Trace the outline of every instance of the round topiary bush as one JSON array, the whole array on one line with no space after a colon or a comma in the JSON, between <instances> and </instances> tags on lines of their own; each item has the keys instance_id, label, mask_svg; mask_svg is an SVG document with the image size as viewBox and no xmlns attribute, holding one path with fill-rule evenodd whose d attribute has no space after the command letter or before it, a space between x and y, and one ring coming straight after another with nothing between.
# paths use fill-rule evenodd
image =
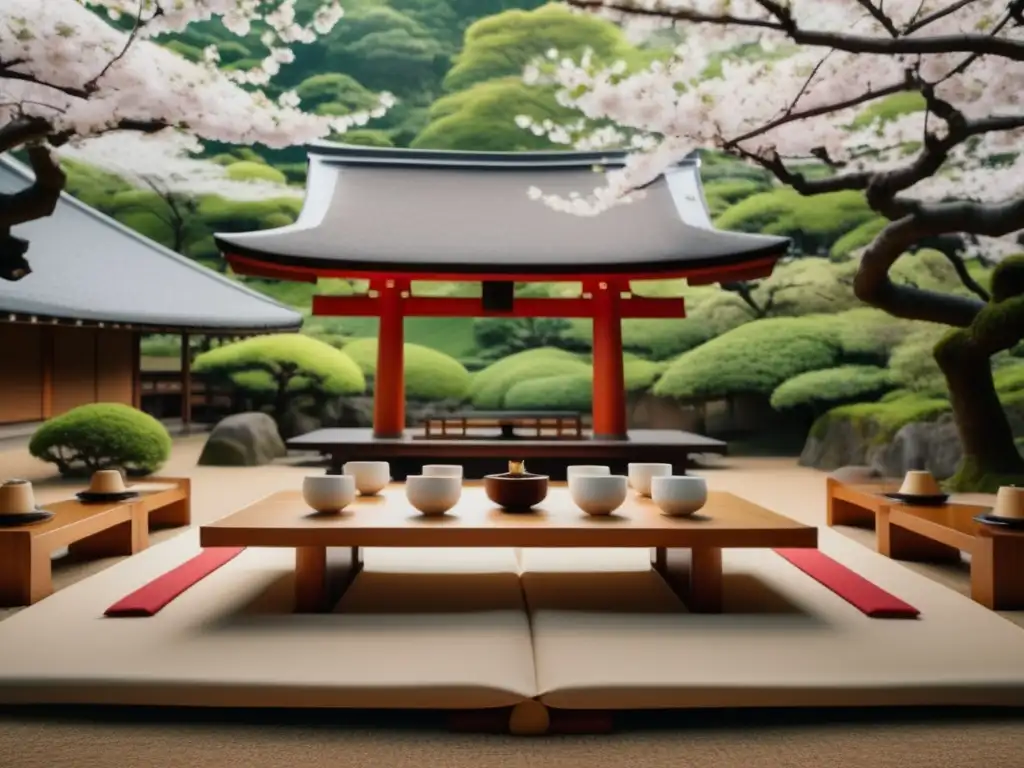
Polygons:
<instances>
[{"instance_id":1,"label":"round topiary bush","mask_svg":"<svg viewBox=\"0 0 1024 768\"><path fill-rule=\"evenodd\" d=\"M686 401L705 401L723 399L738 395L762 395L767 397L783 382L803 372L834 367L841 359L843 351L837 335L835 323L817 315L801 318L777 318L758 320L745 324L707 342L675 359L667 368L653 389L655 395Z\"/></svg>"},{"instance_id":2,"label":"round topiary bush","mask_svg":"<svg viewBox=\"0 0 1024 768\"><path fill-rule=\"evenodd\" d=\"M590 376L590 366L574 354L557 348L538 348L517 353L499 360L474 375L469 390L469 397L474 408L482 410L494 410L508 407L504 401L509 390L516 384L534 379L566 375Z\"/></svg>"},{"instance_id":3,"label":"round topiary bush","mask_svg":"<svg viewBox=\"0 0 1024 768\"><path fill-rule=\"evenodd\" d=\"M593 379L590 373L578 373L551 376L526 380L515 383L506 393L503 403L504 407L510 410L537 411L576 411L588 414L592 408Z\"/></svg>"},{"instance_id":4,"label":"round topiary bush","mask_svg":"<svg viewBox=\"0 0 1024 768\"><path fill-rule=\"evenodd\" d=\"M406 343L403 348L406 397L411 400L423 401L460 400L465 397L470 385L470 374L460 362L445 353L422 345ZM376 338L364 338L348 342L342 350L357 364L366 376L371 377L376 373L378 343Z\"/></svg>"},{"instance_id":5,"label":"round topiary bush","mask_svg":"<svg viewBox=\"0 0 1024 768\"><path fill-rule=\"evenodd\" d=\"M62 475L75 476L103 469L120 469L131 475L146 475L155 471L165 463L170 454L172 440L166 428L152 416L125 405L110 403L100 403L81 406L49 420L37 429L29 444L30 453L38 459L55 464Z\"/></svg>"},{"instance_id":6,"label":"round topiary bush","mask_svg":"<svg viewBox=\"0 0 1024 768\"><path fill-rule=\"evenodd\" d=\"M771 406L777 410L803 408L819 413L842 404L874 401L895 388L896 384L890 372L882 368L871 366L842 366L838 367L808 372L793 377L776 388L771 397Z\"/></svg>"}]
</instances>

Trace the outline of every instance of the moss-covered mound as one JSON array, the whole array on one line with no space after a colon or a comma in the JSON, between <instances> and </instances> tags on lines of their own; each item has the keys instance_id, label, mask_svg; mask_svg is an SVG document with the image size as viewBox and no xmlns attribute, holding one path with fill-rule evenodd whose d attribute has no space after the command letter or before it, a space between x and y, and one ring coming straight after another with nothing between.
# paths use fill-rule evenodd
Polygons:
<instances>
[{"instance_id":1,"label":"moss-covered mound","mask_svg":"<svg viewBox=\"0 0 1024 768\"><path fill-rule=\"evenodd\" d=\"M160 468L169 457L172 443L169 433L159 421L147 414L126 405L110 403L100 403L81 406L49 420L39 427L30 440L29 451L36 458L56 465L61 474L73 476L111 468L120 469L130 474L141 475L149 474Z\"/></svg>"},{"instance_id":2,"label":"moss-covered mound","mask_svg":"<svg viewBox=\"0 0 1024 768\"><path fill-rule=\"evenodd\" d=\"M839 366L839 367L807 372L789 379L774 390L771 397L771 406L777 410L785 410L799 408L820 412L842 404L874 401L894 388L895 384L889 371L875 366Z\"/></svg>"},{"instance_id":3,"label":"moss-covered mound","mask_svg":"<svg viewBox=\"0 0 1024 768\"><path fill-rule=\"evenodd\" d=\"M523 380L513 385L507 392L503 401L504 407L513 410L561 410L591 413L593 402L593 374L591 369L583 373L574 373ZM627 358L624 362L624 377L626 390L629 394L647 391L661 374L664 365L638 358Z\"/></svg>"},{"instance_id":4,"label":"moss-covered mound","mask_svg":"<svg viewBox=\"0 0 1024 768\"><path fill-rule=\"evenodd\" d=\"M416 344L406 343L403 351L406 398L417 401L460 400L466 396L470 383L470 374L461 363L443 352ZM344 346L343 350L360 368L367 377L373 377L376 372L378 344L377 339L366 338L352 341Z\"/></svg>"}]
</instances>

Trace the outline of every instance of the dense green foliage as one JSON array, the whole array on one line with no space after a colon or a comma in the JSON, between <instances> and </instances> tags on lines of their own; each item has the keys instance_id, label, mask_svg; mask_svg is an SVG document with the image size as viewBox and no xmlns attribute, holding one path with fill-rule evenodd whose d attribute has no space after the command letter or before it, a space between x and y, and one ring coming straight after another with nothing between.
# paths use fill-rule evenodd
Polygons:
<instances>
[{"instance_id":1,"label":"dense green foliage","mask_svg":"<svg viewBox=\"0 0 1024 768\"><path fill-rule=\"evenodd\" d=\"M574 354L557 348L539 348L518 353L501 359L474 375L468 394L471 405L482 410L492 410L506 407L505 400L507 394L514 385L527 380L574 374L590 377L590 366Z\"/></svg>"},{"instance_id":2,"label":"dense green foliage","mask_svg":"<svg viewBox=\"0 0 1024 768\"><path fill-rule=\"evenodd\" d=\"M464 366L452 357L436 350L421 345L405 343L403 353L406 398L415 401L462 400L467 393L470 383L470 375ZM352 341L343 347L343 351L357 364L368 379L374 377L376 369L378 344L376 338L366 338Z\"/></svg>"},{"instance_id":3,"label":"dense green foliage","mask_svg":"<svg viewBox=\"0 0 1024 768\"><path fill-rule=\"evenodd\" d=\"M819 412L845 403L873 401L894 388L893 376L886 369L873 366L854 366L850 365L805 372L787 380L775 389L770 400L772 407L778 410L801 408Z\"/></svg>"},{"instance_id":4,"label":"dense green foliage","mask_svg":"<svg viewBox=\"0 0 1024 768\"><path fill-rule=\"evenodd\" d=\"M153 473L164 464L170 455L172 441L166 428L153 417L126 405L111 403L98 403L77 407L42 424L32 436L29 445L31 455L41 460L55 464L62 475L74 475L105 469L119 469L129 474L142 475Z\"/></svg>"},{"instance_id":5,"label":"dense green foliage","mask_svg":"<svg viewBox=\"0 0 1024 768\"><path fill-rule=\"evenodd\" d=\"M360 394L366 390L366 382L362 370L348 355L324 342L301 334L277 334L255 337L216 348L198 355L193 364L193 373L219 383L230 383L247 393L266 394L286 392L333 396Z\"/></svg>"}]
</instances>

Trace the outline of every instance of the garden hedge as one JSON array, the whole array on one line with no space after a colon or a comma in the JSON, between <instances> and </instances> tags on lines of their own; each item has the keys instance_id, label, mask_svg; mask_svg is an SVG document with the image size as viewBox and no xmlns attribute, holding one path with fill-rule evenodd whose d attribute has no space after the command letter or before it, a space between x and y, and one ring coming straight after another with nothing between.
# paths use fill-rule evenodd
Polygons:
<instances>
[{"instance_id":1,"label":"garden hedge","mask_svg":"<svg viewBox=\"0 0 1024 768\"><path fill-rule=\"evenodd\" d=\"M404 356L405 384L406 397L411 400L432 401L452 399L461 400L466 396L470 383L470 374L461 363L445 353L417 344L405 343L403 352ZM373 337L350 341L342 349L360 368L366 376L373 377L376 371L378 343Z\"/></svg>"},{"instance_id":2,"label":"garden hedge","mask_svg":"<svg viewBox=\"0 0 1024 768\"><path fill-rule=\"evenodd\" d=\"M99 403L80 406L47 421L38 428L30 440L29 449L31 455L41 460L55 464L62 475L74 476L103 469L117 468L133 475L143 475L153 473L164 464L170 455L172 440L166 428L152 416L126 405L113 403Z\"/></svg>"},{"instance_id":3,"label":"garden hedge","mask_svg":"<svg viewBox=\"0 0 1024 768\"><path fill-rule=\"evenodd\" d=\"M593 405L593 373L591 369L583 372L533 378L516 383L506 393L502 406L510 410L568 410L590 413ZM642 392L648 390L661 374L664 365L639 358L628 358L624 359L624 379L627 393Z\"/></svg>"}]
</instances>

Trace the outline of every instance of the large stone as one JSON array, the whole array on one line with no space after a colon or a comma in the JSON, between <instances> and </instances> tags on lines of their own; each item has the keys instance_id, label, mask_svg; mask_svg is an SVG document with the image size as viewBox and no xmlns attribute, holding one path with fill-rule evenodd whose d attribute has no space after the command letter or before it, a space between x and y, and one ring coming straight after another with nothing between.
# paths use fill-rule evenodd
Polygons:
<instances>
[{"instance_id":1,"label":"large stone","mask_svg":"<svg viewBox=\"0 0 1024 768\"><path fill-rule=\"evenodd\" d=\"M903 426L888 444L880 446L871 456L871 465L884 475L896 478L912 470L929 470L936 478L945 479L954 474L962 457L962 448L955 423L949 414L933 422L915 422Z\"/></svg>"},{"instance_id":2,"label":"large stone","mask_svg":"<svg viewBox=\"0 0 1024 768\"><path fill-rule=\"evenodd\" d=\"M257 412L245 412L226 417L213 428L197 464L205 466L261 466L286 455L287 450L274 421L268 414Z\"/></svg>"}]
</instances>

